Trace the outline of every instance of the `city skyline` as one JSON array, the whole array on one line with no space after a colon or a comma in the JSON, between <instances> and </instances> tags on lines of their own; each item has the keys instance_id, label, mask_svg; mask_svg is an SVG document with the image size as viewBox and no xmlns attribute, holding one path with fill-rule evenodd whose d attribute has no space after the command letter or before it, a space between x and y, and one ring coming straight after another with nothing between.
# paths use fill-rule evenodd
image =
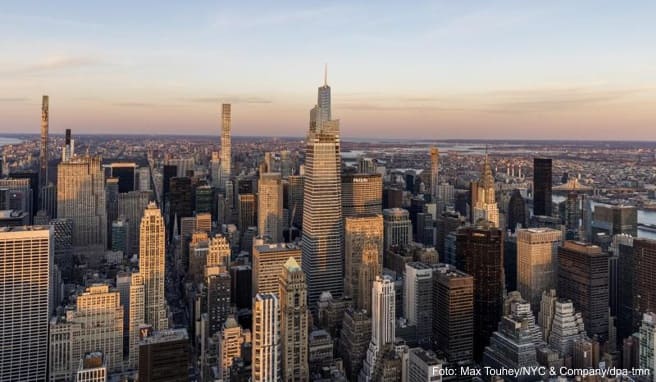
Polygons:
<instances>
[{"instance_id":1,"label":"city skyline","mask_svg":"<svg viewBox=\"0 0 656 382\"><path fill-rule=\"evenodd\" d=\"M654 54L644 47L653 45L654 28L648 17L651 4L601 4L589 2L554 2L538 5L507 1L493 5L472 2L467 4L418 3L412 8L386 3L377 8L339 2L331 4L285 2L274 8L264 5L161 4L157 7L135 6L126 14L104 5L56 6L25 3L10 6L0 18L6 54L0 62L6 96L0 97L1 132L39 132L39 123L34 118L42 93L51 96L51 132L58 135L67 128L92 133L158 133L215 134L220 101L235 104L235 135L302 136L307 118L307 100L313 98L309 83L322 84L324 63L328 62L328 84L335 84L333 107L345 137L365 137L374 132L388 138L486 139L495 137L523 139L586 138L593 130L598 140L656 139L653 123L656 119Z\"/></svg>"}]
</instances>

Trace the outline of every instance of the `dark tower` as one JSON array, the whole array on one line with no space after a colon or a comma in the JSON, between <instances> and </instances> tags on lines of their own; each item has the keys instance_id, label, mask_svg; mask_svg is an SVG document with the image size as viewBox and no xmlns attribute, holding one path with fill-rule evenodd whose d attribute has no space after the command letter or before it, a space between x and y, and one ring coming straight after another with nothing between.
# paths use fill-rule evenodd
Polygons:
<instances>
[{"instance_id":1,"label":"dark tower","mask_svg":"<svg viewBox=\"0 0 656 382\"><path fill-rule=\"evenodd\" d=\"M552 160L544 158L534 158L534 185L533 189L534 207L533 209L534 215L539 215L552 216Z\"/></svg>"},{"instance_id":2,"label":"dark tower","mask_svg":"<svg viewBox=\"0 0 656 382\"><path fill-rule=\"evenodd\" d=\"M492 226L488 221L473 227L466 227L458 230L456 236L456 261L458 269L474 277L474 353L475 359L480 359L484 349L493 333L496 329L503 312L503 296L505 280L503 263L504 245L502 231Z\"/></svg>"},{"instance_id":3,"label":"dark tower","mask_svg":"<svg viewBox=\"0 0 656 382\"><path fill-rule=\"evenodd\" d=\"M519 190L515 189L512 194L509 201L508 208L508 220L507 229L509 229L513 232L515 232L516 227L519 223L523 227L527 227L527 218L526 203Z\"/></svg>"}]
</instances>

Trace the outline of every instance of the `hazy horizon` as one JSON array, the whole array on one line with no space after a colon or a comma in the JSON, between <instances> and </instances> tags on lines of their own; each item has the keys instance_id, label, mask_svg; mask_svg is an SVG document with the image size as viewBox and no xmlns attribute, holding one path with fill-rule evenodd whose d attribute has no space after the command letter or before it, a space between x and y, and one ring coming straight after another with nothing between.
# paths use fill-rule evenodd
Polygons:
<instances>
[{"instance_id":1,"label":"hazy horizon","mask_svg":"<svg viewBox=\"0 0 656 382\"><path fill-rule=\"evenodd\" d=\"M51 133L62 133L68 127L77 133L218 134L220 102L233 103L233 134L248 136L305 136L310 109L316 102L316 88L323 83L323 64L328 62L328 84L332 86L333 116L341 120L342 136L354 138L381 137L392 139L533 139L656 140L656 51L656 26L651 20L656 11L656 3L639 1L631 3L562 0L545 3L502 1L498 3L431 1L403 4L384 1L373 5L344 2L219 3L202 1L189 4L150 3L85 3L70 5L26 1L7 5L0 16L0 43L3 48L0 69L3 93L0 97L0 132L39 132L41 94L50 95Z\"/></svg>"}]
</instances>

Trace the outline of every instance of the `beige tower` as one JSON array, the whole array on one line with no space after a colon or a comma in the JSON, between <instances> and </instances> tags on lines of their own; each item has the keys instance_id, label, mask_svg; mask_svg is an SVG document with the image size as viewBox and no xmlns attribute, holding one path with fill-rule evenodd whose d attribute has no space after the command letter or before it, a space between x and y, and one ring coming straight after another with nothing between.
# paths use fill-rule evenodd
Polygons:
<instances>
[{"instance_id":1,"label":"beige tower","mask_svg":"<svg viewBox=\"0 0 656 382\"><path fill-rule=\"evenodd\" d=\"M144 212L140 227L140 241L139 272L144 281L144 296L145 322L153 326L154 330L162 330L168 328L167 308L164 294L165 272L165 230L164 221L160 211L155 203L151 202Z\"/></svg>"},{"instance_id":2,"label":"beige tower","mask_svg":"<svg viewBox=\"0 0 656 382\"><path fill-rule=\"evenodd\" d=\"M254 245L253 250L252 264L253 268L252 281L252 291L253 295L267 293L278 293L278 279L283 266L289 257L293 257L297 262L301 262L301 248L295 244L291 243L278 243L274 244Z\"/></svg>"},{"instance_id":3,"label":"beige tower","mask_svg":"<svg viewBox=\"0 0 656 382\"><path fill-rule=\"evenodd\" d=\"M499 212L495 196L495 183L488 157L486 153L481 177L476 188L477 193L473 209L474 222L483 219L492 222L495 227L499 227Z\"/></svg>"},{"instance_id":4,"label":"beige tower","mask_svg":"<svg viewBox=\"0 0 656 382\"><path fill-rule=\"evenodd\" d=\"M280 277L279 289L281 320L280 328L281 334L282 381L299 382L309 381L308 362L308 328L309 324L308 317L309 313L307 303L307 287L304 273L294 258L290 257L284 265Z\"/></svg>"},{"instance_id":5,"label":"beige tower","mask_svg":"<svg viewBox=\"0 0 656 382\"><path fill-rule=\"evenodd\" d=\"M134 369L138 368L139 350L140 336L139 329L141 325L145 324L144 287L144 281L142 275L138 274L131 274L131 278L129 294L129 355L129 368Z\"/></svg>"},{"instance_id":6,"label":"beige tower","mask_svg":"<svg viewBox=\"0 0 656 382\"><path fill-rule=\"evenodd\" d=\"M280 173L266 172L268 173L261 173L258 183L258 195L257 199L258 205L257 215L258 227L258 235L272 243L277 243L282 241L283 222L283 190L282 181Z\"/></svg>"},{"instance_id":7,"label":"beige tower","mask_svg":"<svg viewBox=\"0 0 656 382\"><path fill-rule=\"evenodd\" d=\"M222 104L222 122L221 143L220 166L220 184L222 189L226 189L226 184L229 180L231 175L231 104Z\"/></svg>"},{"instance_id":8,"label":"beige tower","mask_svg":"<svg viewBox=\"0 0 656 382\"><path fill-rule=\"evenodd\" d=\"M352 297L356 309L371 312L371 289L376 276L382 275L383 251L383 215L374 215L345 218L345 294Z\"/></svg>"},{"instance_id":9,"label":"beige tower","mask_svg":"<svg viewBox=\"0 0 656 382\"><path fill-rule=\"evenodd\" d=\"M80 157L76 156L58 165L57 186L57 218L70 218L73 222L72 242L75 247L99 246L103 251L106 247L107 223L105 196L105 187L104 172L101 166L101 157L84 156Z\"/></svg>"},{"instance_id":10,"label":"beige tower","mask_svg":"<svg viewBox=\"0 0 656 382\"><path fill-rule=\"evenodd\" d=\"M536 315L539 312L542 293L554 288L556 283L555 272L557 249L562 239L562 231L548 228L531 228L517 230L517 287L522 296L530 303L533 311Z\"/></svg>"},{"instance_id":11,"label":"beige tower","mask_svg":"<svg viewBox=\"0 0 656 382\"><path fill-rule=\"evenodd\" d=\"M120 304L120 295L118 291L112 290L105 284L94 284L77 297L76 310L67 312L66 321L73 323L81 324L81 332L76 336L72 336L72 371L86 352L101 351L105 356L108 371L118 371L122 369L123 343L123 308Z\"/></svg>"},{"instance_id":12,"label":"beige tower","mask_svg":"<svg viewBox=\"0 0 656 382\"><path fill-rule=\"evenodd\" d=\"M257 294L253 302L253 333L252 378L252 382L280 382L280 305L278 297L274 294Z\"/></svg>"},{"instance_id":13,"label":"beige tower","mask_svg":"<svg viewBox=\"0 0 656 382\"><path fill-rule=\"evenodd\" d=\"M244 342L250 342L250 331L242 329L232 315L225 322L222 330L219 336L219 356L219 372L224 381L228 381L230 378L230 369L235 358L243 356L241 350Z\"/></svg>"}]
</instances>

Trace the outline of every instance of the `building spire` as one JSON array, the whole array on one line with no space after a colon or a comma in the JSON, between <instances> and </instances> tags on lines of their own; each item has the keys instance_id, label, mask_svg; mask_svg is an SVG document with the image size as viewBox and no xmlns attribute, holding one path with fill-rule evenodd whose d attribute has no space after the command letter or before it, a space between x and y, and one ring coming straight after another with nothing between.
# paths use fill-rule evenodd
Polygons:
<instances>
[{"instance_id":1,"label":"building spire","mask_svg":"<svg viewBox=\"0 0 656 382\"><path fill-rule=\"evenodd\" d=\"M327 63L325 63L324 70L324 86L327 86Z\"/></svg>"}]
</instances>

